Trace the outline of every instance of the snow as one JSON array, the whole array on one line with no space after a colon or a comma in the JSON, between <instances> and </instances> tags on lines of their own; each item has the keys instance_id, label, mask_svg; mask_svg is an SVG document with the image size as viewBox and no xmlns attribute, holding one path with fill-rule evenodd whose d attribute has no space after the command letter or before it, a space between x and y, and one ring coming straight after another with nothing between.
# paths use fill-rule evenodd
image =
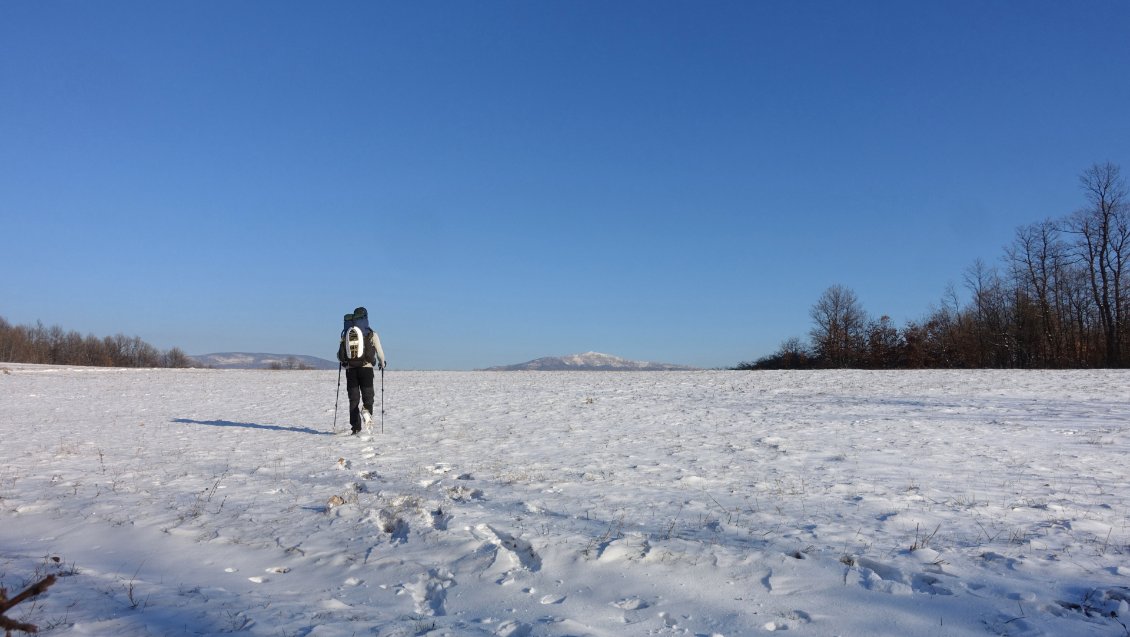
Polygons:
<instances>
[{"instance_id":1,"label":"snow","mask_svg":"<svg viewBox=\"0 0 1130 637\"><path fill-rule=\"evenodd\" d=\"M6 365L0 371L0 581L11 593L48 572L61 577L46 594L9 612L53 635L547 635L926 635L1126 635L1130 617L1129 439L1130 373L1122 371L732 372L387 372L384 429L355 438L333 434L335 371L132 370ZM348 429L343 405L336 427Z\"/></svg>"}]
</instances>

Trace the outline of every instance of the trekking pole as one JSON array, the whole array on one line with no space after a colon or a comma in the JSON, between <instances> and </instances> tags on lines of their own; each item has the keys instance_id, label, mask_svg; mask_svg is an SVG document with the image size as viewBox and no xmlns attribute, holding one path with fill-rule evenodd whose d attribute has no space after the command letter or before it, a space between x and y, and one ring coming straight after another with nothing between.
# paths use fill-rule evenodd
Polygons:
<instances>
[{"instance_id":1,"label":"trekking pole","mask_svg":"<svg viewBox=\"0 0 1130 637\"><path fill-rule=\"evenodd\" d=\"M333 431L336 435L336 422L340 397L340 393L341 371L342 367L339 364L339 371L337 385L337 390L335 400L334 418L333 427Z\"/></svg>"},{"instance_id":2,"label":"trekking pole","mask_svg":"<svg viewBox=\"0 0 1130 637\"><path fill-rule=\"evenodd\" d=\"M384 417L385 413L384 398L384 368L382 365L381 370L381 433L384 434Z\"/></svg>"}]
</instances>

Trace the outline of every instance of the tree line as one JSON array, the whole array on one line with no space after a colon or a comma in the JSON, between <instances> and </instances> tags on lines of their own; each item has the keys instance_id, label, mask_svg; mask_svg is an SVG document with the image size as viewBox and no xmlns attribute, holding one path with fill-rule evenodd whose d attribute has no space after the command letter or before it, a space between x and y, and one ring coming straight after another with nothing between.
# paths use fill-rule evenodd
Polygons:
<instances>
[{"instance_id":1,"label":"tree line","mask_svg":"<svg viewBox=\"0 0 1130 637\"><path fill-rule=\"evenodd\" d=\"M969 298L962 303L952 285L936 308L921 319L896 327L888 316L870 317L851 288L837 284L827 289L809 311L813 322L808 341L796 336L785 341L774 354L738 365L737 369L894 368L1066 368L1125 367L1130 358L1130 200L1119 166L1108 162L1091 166L1078 177L1085 204L1072 214L1019 227L996 267L977 260L962 277Z\"/></svg>"},{"instance_id":2,"label":"tree line","mask_svg":"<svg viewBox=\"0 0 1130 637\"><path fill-rule=\"evenodd\" d=\"M59 326L46 327L39 321L35 326L12 325L4 318L0 316L0 361L18 363L92 366L105 367L164 367L181 368L194 366L194 361L177 347L163 352L137 337L128 337L122 334L100 338L91 334L84 336L75 331L65 331Z\"/></svg>"}]
</instances>

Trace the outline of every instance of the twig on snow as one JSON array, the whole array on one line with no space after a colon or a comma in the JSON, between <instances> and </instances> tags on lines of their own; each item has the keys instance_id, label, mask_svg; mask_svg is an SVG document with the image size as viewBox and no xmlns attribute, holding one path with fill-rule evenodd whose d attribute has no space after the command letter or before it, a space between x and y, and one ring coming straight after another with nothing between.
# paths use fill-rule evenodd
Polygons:
<instances>
[{"instance_id":1,"label":"twig on snow","mask_svg":"<svg viewBox=\"0 0 1130 637\"><path fill-rule=\"evenodd\" d=\"M5 634L10 636L12 631L19 631L27 633L37 633L38 629L35 625L15 621L4 616L7 611L20 603L45 592L56 580L55 575L49 575L38 582L30 586L13 598L8 599L6 589L0 589L0 628L5 629Z\"/></svg>"}]
</instances>

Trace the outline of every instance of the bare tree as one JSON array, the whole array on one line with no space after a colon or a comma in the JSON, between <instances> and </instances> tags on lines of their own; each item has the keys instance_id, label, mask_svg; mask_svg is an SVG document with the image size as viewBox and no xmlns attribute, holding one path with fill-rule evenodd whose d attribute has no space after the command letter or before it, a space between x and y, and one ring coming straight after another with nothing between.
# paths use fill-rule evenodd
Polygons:
<instances>
[{"instance_id":1,"label":"bare tree","mask_svg":"<svg viewBox=\"0 0 1130 637\"><path fill-rule=\"evenodd\" d=\"M841 286L830 287L810 310L814 325L811 331L813 366L920 367L1112 367L1130 365L1130 194L1119 167L1109 162L1090 166L1078 178L1087 204L1073 215L1020 227L998 268L978 260L965 271L962 299L951 285L943 296L939 307L899 330L886 319L868 322L853 292ZM794 358L784 349L755 363L757 367L782 366Z\"/></svg>"},{"instance_id":2,"label":"bare tree","mask_svg":"<svg viewBox=\"0 0 1130 637\"><path fill-rule=\"evenodd\" d=\"M1013 244L1005 251L1013 264L1020 288L1027 294L1031 296L1038 310L1038 324L1035 331L1039 342L1040 350L1037 355L1037 362L1042 365L1057 364L1063 360L1066 341L1064 307L1061 297L1064 273L1067 261L1064 244L1060 237L1058 225L1053 219L1018 228Z\"/></svg>"},{"instance_id":3,"label":"bare tree","mask_svg":"<svg viewBox=\"0 0 1130 637\"><path fill-rule=\"evenodd\" d=\"M810 314L815 324L810 334L816 355L831 367L848 367L858 363L865 346L865 330L868 319L855 293L850 289L838 284L827 289L812 308Z\"/></svg>"},{"instance_id":4,"label":"bare tree","mask_svg":"<svg viewBox=\"0 0 1130 637\"><path fill-rule=\"evenodd\" d=\"M866 328L866 365L871 368L878 369L891 369L901 366L904 353L904 341L898 330L893 324L889 316L883 315L878 320L870 322Z\"/></svg>"},{"instance_id":5,"label":"bare tree","mask_svg":"<svg viewBox=\"0 0 1130 637\"><path fill-rule=\"evenodd\" d=\"M83 337L76 331L65 332L60 326L45 327L40 321L34 326L14 326L0 316L0 361L18 363L100 366L135 367L190 367L192 362L178 347L164 353L137 337L127 337L121 334L101 339L93 335Z\"/></svg>"},{"instance_id":6,"label":"bare tree","mask_svg":"<svg viewBox=\"0 0 1130 637\"><path fill-rule=\"evenodd\" d=\"M774 354L762 357L754 361L742 361L733 369L742 370L779 369L807 369L812 367L813 363L812 353L809 347L798 337L790 337L783 342Z\"/></svg>"},{"instance_id":7,"label":"bare tree","mask_svg":"<svg viewBox=\"0 0 1130 637\"><path fill-rule=\"evenodd\" d=\"M1090 291L1096 307L1104 341L1104 365L1117 366L1121 364L1122 334L1124 330L1124 290L1123 277L1130 252L1130 226L1127 208L1127 189L1118 166L1108 162L1091 166L1080 177L1080 184L1088 200L1088 207L1078 211L1069 221L1069 230L1076 238L1075 247L1078 255L1087 270Z\"/></svg>"},{"instance_id":8,"label":"bare tree","mask_svg":"<svg viewBox=\"0 0 1130 637\"><path fill-rule=\"evenodd\" d=\"M193 363L192 359L182 350L178 347L173 347L164 354L164 366L171 368L185 368L192 367Z\"/></svg>"},{"instance_id":9,"label":"bare tree","mask_svg":"<svg viewBox=\"0 0 1130 637\"><path fill-rule=\"evenodd\" d=\"M1005 281L996 269L978 259L965 272L965 284L972 296L971 319L964 322L962 333L964 342L960 354L968 366L981 367L1012 367L1020 365L1017 343L1017 329L1014 299ZM970 344L969 337L975 342Z\"/></svg>"}]
</instances>

